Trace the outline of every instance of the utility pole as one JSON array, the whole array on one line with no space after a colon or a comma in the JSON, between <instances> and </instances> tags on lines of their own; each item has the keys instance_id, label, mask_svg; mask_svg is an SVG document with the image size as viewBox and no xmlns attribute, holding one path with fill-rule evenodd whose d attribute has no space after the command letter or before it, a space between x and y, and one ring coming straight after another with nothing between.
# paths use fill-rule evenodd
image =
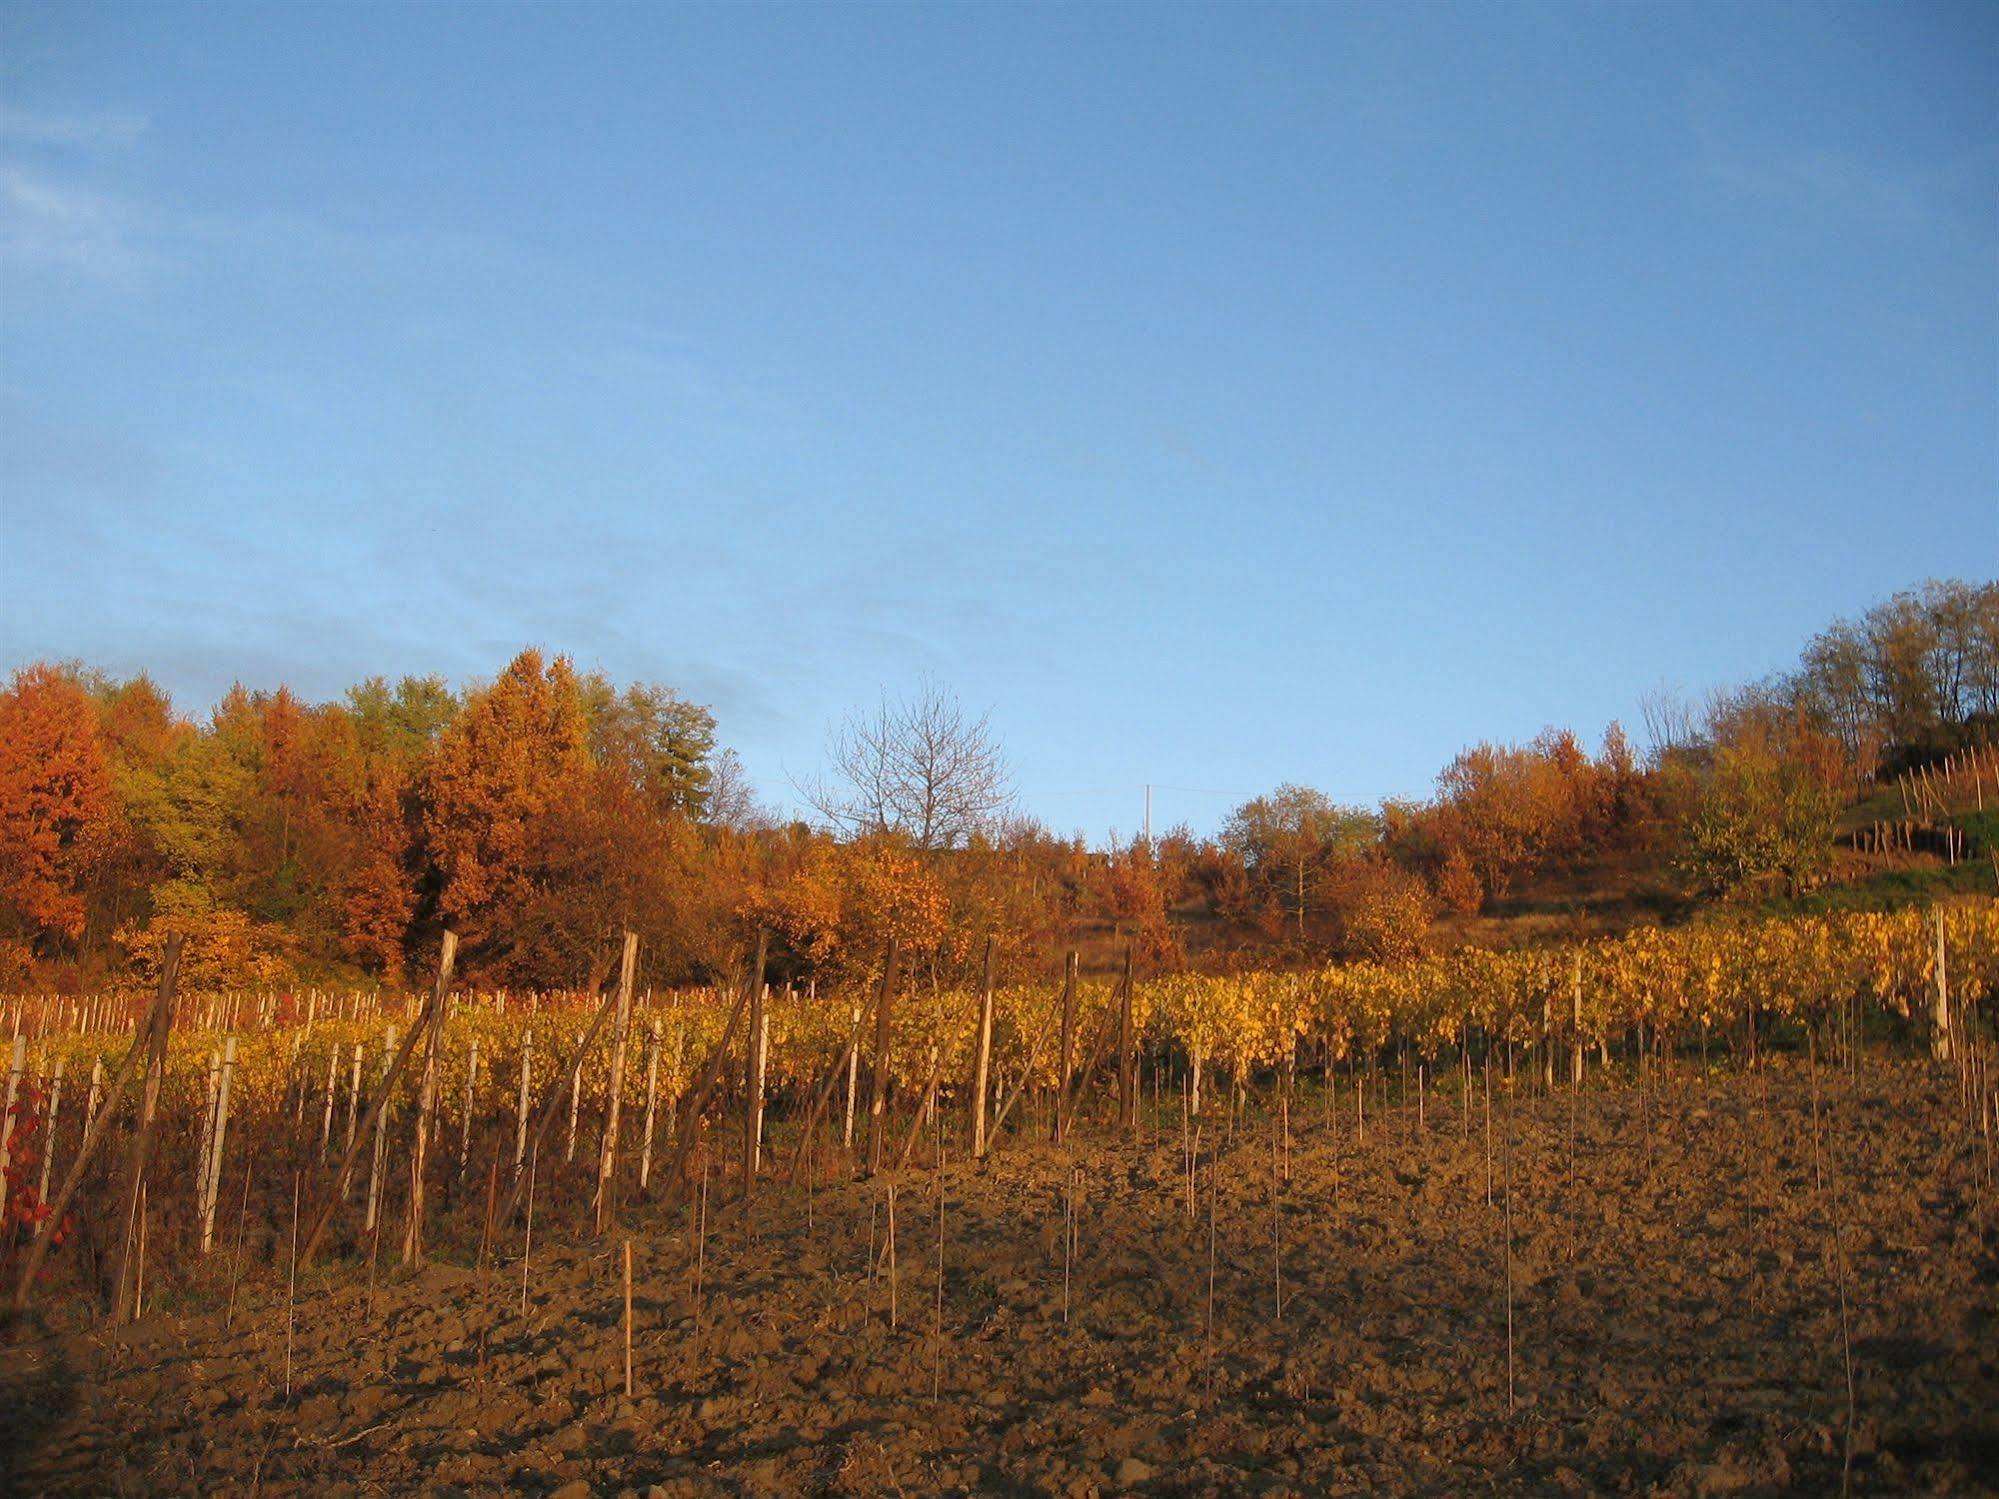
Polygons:
<instances>
[{"instance_id":1,"label":"utility pole","mask_svg":"<svg viewBox=\"0 0 1999 1499\"><path fill-rule=\"evenodd\" d=\"M1152 785L1148 782L1144 787L1144 835L1146 845L1149 853L1152 847Z\"/></svg>"}]
</instances>

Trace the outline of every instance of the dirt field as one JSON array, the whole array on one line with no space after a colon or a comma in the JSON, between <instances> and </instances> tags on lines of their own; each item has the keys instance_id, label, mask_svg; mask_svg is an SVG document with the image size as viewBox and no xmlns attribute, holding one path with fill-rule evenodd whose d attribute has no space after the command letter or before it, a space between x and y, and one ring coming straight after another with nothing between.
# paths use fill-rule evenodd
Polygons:
<instances>
[{"instance_id":1,"label":"dirt field","mask_svg":"<svg viewBox=\"0 0 1999 1499\"><path fill-rule=\"evenodd\" d=\"M1330 1129L1316 1094L1293 1109L1289 1184L1281 1182L1269 1118L1256 1112L1216 1154L1209 1126L1191 1215L1178 1119L1142 1147L1109 1143L1100 1128L1072 1149L1013 1143L987 1167L943 1171L944 1259L939 1339L936 1173L915 1167L898 1178L895 1280L867 1268L887 1229L884 1183L761 1189L753 1212L713 1191L696 1287L696 1209L634 1214L634 1399L624 1397L618 1250L540 1222L524 1286L518 1231L490 1276L441 1262L409 1276L330 1266L301 1286L286 1399L287 1299L282 1257L247 1277L230 1331L221 1311L156 1312L119 1333L26 1337L0 1355L1 1481L24 1493L1095 1494L1838 1493L1849 1409L1832 1220L1839 1210L1855 1396L1851 1475L1854 1492L1999 1493L1999 1247L1979 1136L1966 1132L1947 1073L1875 1060L1853 1080L1826 1073L1820 1153L1803 1068L1702 1080L1694 1068L1651 1105L1631 1090L1523 1102L1511 1111L1513 1402L1509 1411L1505 1213L1488 1202L1484 1114L1446 1101L1372 1115L1361 1143L1346 1089ZM1495 1106L1494 1203L1505 1198L1507 1109ZM1076 1207L1065 1316L1064 1186L1073 1179Z\"/></svg>"}]
</instances>

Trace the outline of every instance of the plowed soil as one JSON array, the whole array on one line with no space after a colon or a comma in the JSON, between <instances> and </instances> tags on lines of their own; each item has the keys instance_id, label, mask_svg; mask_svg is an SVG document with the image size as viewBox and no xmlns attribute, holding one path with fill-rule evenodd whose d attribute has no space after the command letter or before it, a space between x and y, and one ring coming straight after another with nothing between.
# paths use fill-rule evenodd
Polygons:
<instances>
[{"instance_id":1,"label":"plowed soil","mask_svg":"<svg viewBox=\"0 0 1999 1499\"><path fill-rule=\"evenodd\" d=\"M305 1275L293 1310L280 1248L253 1255L233 1316L192 1296L117 1331L28 1329L0 1357L0 1484L25 1494L1100 1494L1839 1493L1942 1493L1999 1493L1999 1249L1989 1151L1946 1070L1871 1059L1852 1076L1821 1069L1818 1127L1804 1066L1709 1077L1690 1067L1672 1085L1494 1102L1490 1157L1482 1094L1371 1113L1361 1140L1344 1076L1330 1122L1316 1092L1290 1110L1287 1182L1282 1124L1260 1105L1232 1130L1204 1125L1191 1199L1178 1111L1136 1145L1097 1123L1070 1147L1012 1140L987 1164L916 1165L895 1176L894 1278L886 1259L889 1181L764 1186L747 1206L716 1177L706 1204L633 1205L609 1241L584 1236L568 1206L539 1221L524 1275L519 1225L502 1235L493 1271L436 1261L413 1273L333 1263ZM622 1238L632 1240L633 1395L624 1393Z\"/></svg>"}]
</instances>

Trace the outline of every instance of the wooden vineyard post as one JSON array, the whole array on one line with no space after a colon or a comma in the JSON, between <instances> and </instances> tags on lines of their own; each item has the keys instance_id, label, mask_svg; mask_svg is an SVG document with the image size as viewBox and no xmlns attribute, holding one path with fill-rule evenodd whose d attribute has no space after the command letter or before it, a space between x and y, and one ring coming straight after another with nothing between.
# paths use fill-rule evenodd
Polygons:
<instances>
[{"instance_id":1,"label":"wooden vineyard post","mask_svg":"<svg viewBox=\"0 0 1999 1499\"><path fill-rule=\"evenodd\" d=\"M803 1121L799 1141L794 1153L791 1174L794 1181L807 1166L815 1133L828 1102L843 1073L851 1074L848 1063L858 1045L861 1016L856 1010L854 1025L847 1044L840 1053L840 1060L828 1074L814 1095ZM811 1208L811 1178L808 1173L808 1215Z\"/></svg>"},{"instance_id":2,"label":"wooden vineyard post","mask_svg":"<svg viewBox=\"0 0 1999 1499\"><path fill-rule=\"evenodd\" d=\"M114 1325L123 1322L131 1308L134 1277L134 1256L143 1228L141 1205L145 1171L151 1148L153 1127L164 1071L171 1021L172 984L178 957L178 945L172 945L159 996L152 1010L145 1078L142 1087L138 1121L127 1157L118 1249L111 1287L111 1312Z\"/></svg>"},{"instance_id":3,"label":"wooden vineyard post","mask_svg":"<svg viewBox=\"0 0 1999 1499\"><path fill-rule=\"evenodd\" d=\"M529 1027L524 1034L520 1062L516 1141L513 1162L513 1178L518 1181L526 1165L528 1124L528 1111L534 1040L533 1030Z\"/></svg>"},{"instance_id":4,"label":"wooden vineyard post","mask_svg":"<svg viewBox=\"0 0 1999 1499\"><path fill-rule=\"evenodd\" d=\"M583 1053L579 1050L574 1059L572 1067L566 1076L566 1096L569 1104L567 1133L563 1159L566 1164L574 1161L580 1106L580 1090Z\"/></svg>"},{"instance_id":5,"label":"wooden vineyard post","mask_svg":"<svg viewBox=\"0 0 1999 1499\"><path fill-rule=\"evenodd\" d=\"M1071 1083L1064 1087L1065 1113L1073 1120L1074 1103L1087 1081L1095 1076L1107 1056L1114 1037L1115 1012L1107 1010L1098 1026L1086 1051L1084 1064Z\"/></svg>"},{"instance_id":6,"label":"wooden vineyard post","mask_svg":"<svg viewBox=\"0 0 1999 1499\"><path fill-rule=\"evenodd\" d=\"M1134 1049L1132 948L1128 942L1124 950L1118 1025L1118 1047L1119 1051L1118 1084L1121 1127L1135 1134L1138 1120L1137 1079L1135 1069Z\"/></svg>"},{"instance_id":7,"label":"wooden vineyard post","mask_svg":"<svg viewBox=\"0 0 1999 1499\"><path fill-rule=\"evenodd\" d=\"M1033 1064L1041 1059L1041 1048L1055 1032L1055 1021L1061 1012L1061 1004L1047 1006L1047 1017L1033 1036L1033 1045L1027 1046L1027 1064L1019 1070L1019 1077L1013 1078L1013 1088L1005 1094L1005 1098L994 1118L991 1136L997 1139L1021 1093L1027 1092L1027 1084L1033 1075ZM1005 1091L1005 1079L1001 1079L1001 1091Z\"/></svg>"},{"instance_id":8,"label":"wooden vineyard post","mask_svg":"<svg viewBox=\"0 0 1999 1499\"><path fill-rule=\"evenodd\" d=\"M13 1035L4 1111L0 1111L0 1212L4 1212L10 1179L7 1173L12 1160L13 1113L19 1093L20 1084L25 1068L28 1037L18 1032Z\"/></svg>"},{"instance_id":9,"label":"wooden vineyard post","mask_svg":"<svg viewBox=\"0 0 1999 1499\"><path fill-rule=\"evenodd\" d=\"M1059 1075L1056 1112L1053 1127L1053 1138L1058 1142L1067 1136L1069 1119L1069 1086L1075 1063L1075 995L1078 955L1072 948L1066 956L1064 986L1061 999Z\"/></svg>"},{"instance_id":10,"label":"wooden vineyard post","mask_svg":"<svg viewBox=\"0 0 1999 1499\"><path fill-rule=\"evenodd\" d=\"M358 1132L350 1138L324 1203L314 1215L313 1225L299 1252L305 1264L310 1265L323 1241L352 1176L361 1142L369 1133L376 1133L379 1140L380 1123L395 1083L427 1024L436 1023L436 1010L448 988L457 946L456 932L444 932L438 974L430 1003L422 1010L387 1067Z\"/></svg>"},{"instance_id":11,"label":"wooden vineyard post","mask_svg":"<svg viewBox=\"0 0 1999 1499\"><path fill-rule=\"evenodd\" d=\"M1553 1093L1555 1081L1553 995L1551 991L1543 993L1540 1037L1542 1084L1543 1094Z\"/></svg>"},{"instance_id":12,"label":"wooden vineyard post","mask_svg":"<svg viewBox=\"0 0 1999 1499\"><path fill-rule=\"evenodd\" d=\"M382 1107L373 1114L373 1143L363 1228L371 1234L377 1231L381 1198L382 1178L386 1154L386 1132L389 1114L387 1081L392 1065L398 1061L396 1050L397 1028L392 1023L385 1030L382 1064ZM413 1029L410 1035L411 1042L415 1040L418 1032Z\"/></svg>"},{"instance_id":13,"label":"wooden vineyard post","mask_svg":"<svg viewBox=\"0 0 1999 1499\"><path fill-rule=\"evenodd\" d=\"M424 1069L419 1088L418 1111L410 1161L410 1186L409 1209L403 1245L403 1263L421 1264L423 1252L423 1234L428 1155L437 1112L437 1064L449 1002L449 976L455 954L455 936L446 933L444 951L430 1005L431 1019L426 1040Z\"/></svg>"},{"instance_id":14,"label":"wooden vineyard post","mask_svg":"<svg viewBox=\"0 0 1999 1499\"><path fill-rule=\"evenodd\" d=\"M288 1272L288 1287L284 1376L284 1400L287 1405L291 1399L297 1292L297 1274L300 1254L299 1233L299 1221L302 1190L302 1173L295 1171L291 1223L291 1251Z\"/></svg>"},{"instance_id":15,"label":"wooden vineyard post","mask_svg":"<svg viewBox=\"0 0 1999 1499\"><path fill-rule=\"evenodd\" d=\"M766 960L768 933L760 928L754 962L732 1006L717 1046L703 1065L681 1117L674 1153L667 1174L669 1192L676 1188L702 1128L702 1116L717 1081L737 1028L747 1008L751 983L760 984ZM707 1159L705 1145L703 1151L704 1184ZM676 1047L680 1043L676 1032Z\"/></svg>"},{"instance_id":16,"label":"wooden vineyard post","mask_svg":"<svg viewBox=\"0 0 1999 1499\"><path fill-rule=\"evenodd\" d=\"M1571 1086L1579 1086L1583 1079L1585 1056L1582 1023L1582 955L1579 948L1574 957L1572 976L1571 1035Z\"/></svg>"},{"instance_id":17,"label":"wooden vineyard post","mask_svg":"<svg viewBox=\"0 0 1999 1499\"><path fill-rule=\"evenodd\" d=\"M764 1103L763 1092L764 1077L763 1050L766 1038L768 987L759 972L752 981L745 1053L744 1087L746 1110L742 1163L743 1187L746 1196L753 1193L759 1166Z\"/></svg>"},{"instance_id":18,"label":"wooden vineyard post","mask_svg":"<svg viewBox=\"0 0 1999 1499\"><path fill-rule=\"evenodd\" d=\"M205 1215L209 1160L215 1120L215 1109L220 1081L221 1061L220 1052L210 1050L205 1078L206 1086L200 1138L195 1167L196 1211L197 1224Z\"/></svg>"},{"instance_id":19,"label":"wooden vineyard post","mask_svg":"<svg viewBox=\"0 0 1999 1499\"><path fill-rule=\"evenodd\" d=\"M660 1023L656 1016L650 1021L647 1070L647 1088L644 1133L640 1157L639 1185L642 1192L648 1189L652 1156L654 1144L658 1077L661 1036Z\"/></svg>"},{"instance_id":20,"label":"wooden vineyard post","mask_svg":"<svg viewBox=\"0 0 1999 1499\"><path fill-rule=\"evenodd\" d=\"M764 1006L751 1039L755 1049L755 1071L753 1089L755 1097L751 1120L752 1162L752 1178L761 1170L761 1154L765 1136L767 1097L767 1076L769 1057L769 1036L771 1020L769 1007L770 989L766 983L762 988Z\"/></svg>"},{"instance_id":21,"label":"wooden vineyard post","mask_svg":"<svg viewBox=\"0 0 1999 1499\"><path fill-rule=\"evenodd\" d=\"M479 1052L478 1037L476 1033L469 1038L468 1046L464 1100L461 1121L461 1138L457 1171L461 1179L467 1166L479 1064Z\"/></svg>"},{"instance_id":22,"label":"wooden vineyard post","mask_svg":"<svg viewBox=\"0 0 1999 1499\"><path fill-rule=\"evenodd\" d=\"M1946 963L1944 911L1940 908L1934 912L1935 934L1934 991L1934 1027L1932 1039L1932 1052L1936 1061L1949 1061L1952 1055L1948 977Z\"/></svg>"},{"instance_id":23,"label":"wooden vineyard post","mask_svg":"<svg viewBox=\"0 0 1999 1499\"><path fill-rule=\"evenodd\" d=\"M895 1169L899 1170L906 1166L921 1135L928 1113L934 1108L941 1080L942 1059L940 1049L933 1045L930 1049L929 1068L922 1099L911 1121L911 1126L894 1161Z\"/></svg>"},{"instance_id":24,"label":"wooden vineyard post","mask_svg":"<svg viewBox=\"0 0 1999 1499\"><path fill-rule=\"evenodd\" d=\"M670 1137L677 1138L680 1120L681 1085L685 1058L685 1020L679 1013L676 1001L668 1066L669 1085L667 1095L667 1127Z\"/></svg>"},{"instance_id":25,"label":"wooden vineyard post","mask_svg":"<svg viewBox=\"0 0 1999 1499\"><path fill-rule=\"evenodd\" d=\"M38 1200L46 1202L54 1154L55 1133L62 1099L66 1056L58 1055L56 1062L46 1124L46 1136L37 1191Z\"/></svg>"},{"instance_id":26,"label":"wooden vineyard post","mask_svg":"<svg viewBox=\"0 0 1999 1499\"><path fill-rule=\"evenodd\" d=\"M225 1318L225 1328L233 1328L233 1316L239 1279L244 1239L246 1233L252 1171L255 1160L255 1151L245 1153L246 1158L243 1191L240 1202L238 1231L231 1263L230 1289Z\"/></svg>"},{"instance_id":27,"label":"wooden vineyard post","mask_svg":"<svg viewBox=\"0 0 1999 1499\"><path fill-rule=\"evenodd\" d=\"M628 930L624 934L617 993L607 1119L600 1153L595 1211L595 1230L600 1237L607 1231L612 1209L613 1181L618 1145L638 937ZM629 1247L627 1243L626 1262L629 1267Z\"/></svg>"},{"instance_id":28,"label":"wooden vineyard post","mask_svg":"<svg viewBox=\"0 0 1999 1499\"><path fill-rule=\"evenodd\" d=\"M973 1084L973 1158L983 1158L986 1152L986 1129L988 1080L993 1023L994 997L993 972L993 941L989 935L985 945Z\"/></svg>"},{"instance_id":29,"label":"wooden vineyard post","mask_svg":"<svg viewBox=\"0 0 1999 1499\"><path fill-rule=\"evenodd\" d=\"M635 1397L633 1357L632 1247L630 1239L625 1238L622 1248L623 1289L623 1342L625 1398L629 1401Z\"/></svg>"},{"instance_id":30,"label":"wooden vineyard post","mask_svg":"<svg viewBox=\"0 0 1999 1499\"><path fill-rule=\"evenodd\" d=\"M338 1068L341 1049L337 1041L329 1052L326 1087L319 1152L322 1160L330 1150L331 1131L338 1081Z\"/></svg>"},{"instance_id":31,"label":"wooden vineyard post","mask_svg":"<svg viewBox=\"0 0 1999 1499\"><path fill-rule=\"evenodd\" d=\"M864 1013L858 1005L852 1009L853 1038L850 1043L846 1060L846 1085L843 1133L843 1149L851 1151L853 1144L853 1132L856 1104L859 1053L858 1047Z\"/></svg>"},{"instance_id":32,"label":"wooden vineyard post","mask_svg":"<svg viewBox=\"0 0 1999 1499\"><path fill-rule=\"evenodd\" d=\"M1506 1339L1506 1382L1508 1415L1512 1415L1515 1409L1515 1360L1513 1271L1512 1265L1513 1239L1511 1147L1511 1094L1504 1101L1503 1124L1503 1157L1504 1189L1502 1219Z\"/></svg>"},{"instance_id":33,"label":"wooden vineyard post","mask_svg":"<svg viewBox=\"0 0 1999 1499\"><path fill-rule=\"evenodd\" d=\"M97 1106L99 1073L94 1069L84 1137L48 1215L38 1225L23 1262L10 1302L15 1312L24 1308L33 1285L70 1203L138 1064L142 1043L161 1023L160 1014L170 1012L181 951L181 937L169 935L162 959L160 983L152 1006L140 1023L131 1046L116 1071L101 1110Z\"/></svg>"},{"instance_id":34,"label":"wooden vineyard post","mask_svg":"<svg viewBox=\"0 0 1999 1499\"><path fill-rule=\"evenodd\" d=\"M343 1150L353 1148L358 1127L360 1090L364 1058L364 1043L356 1042L352 1048L351 1070L349 1087L350 1095Z\"/></svg>"},{"instance_id":35,"label":"wooden vineyard post","mask_svg":"<svg viewBox=\"0 0 1999 1499\"><path fill-rule=\"evenodd\" d=\"M876 1003L875 1046L871 1081L867 1169L870 1175L879 1169L886 1146L886 1108L890 1074L890 1052L891 1026L898 951L897 938L891 934L887 947L883 972Z\"/></svg>"},{"instance_id":36,"label":"wooden vineyard post","mask_svg":"<svg viewBox=\"0 0 1999 1499\"><path fill-rule=\"evenodd\" d=\"M214 1128L210 1144L202 1202L200 1251L204 1256L211 1251L215 1212L221 1184L221 1172L229 1113L232 1080L236 1065L237 1038L232 1035L225 1039L216 1107Z\"/></svg>"}]
</instances>

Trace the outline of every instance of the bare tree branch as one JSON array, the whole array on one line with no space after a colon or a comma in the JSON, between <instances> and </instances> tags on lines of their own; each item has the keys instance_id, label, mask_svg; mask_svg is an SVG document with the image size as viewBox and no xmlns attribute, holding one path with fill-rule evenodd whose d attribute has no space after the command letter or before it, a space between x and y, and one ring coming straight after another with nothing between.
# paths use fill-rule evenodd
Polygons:
<instances>
[{"instance_id":1,"label":"bare tree branch","mask_svg":"<svg viewBox=\"0 0 1999 1499\"><path fill-rule=\"evenodd\" d=\"M894 833L927 850L955 847L1002 817L1013 804L1011 776L987 712L971 719L953 694L926 676L909 699L891 699L885 691L874 709L853 711L827 735L828 774L798 786L801 795L833 826L850 835Z\"/></svg>"}]
</instances>

